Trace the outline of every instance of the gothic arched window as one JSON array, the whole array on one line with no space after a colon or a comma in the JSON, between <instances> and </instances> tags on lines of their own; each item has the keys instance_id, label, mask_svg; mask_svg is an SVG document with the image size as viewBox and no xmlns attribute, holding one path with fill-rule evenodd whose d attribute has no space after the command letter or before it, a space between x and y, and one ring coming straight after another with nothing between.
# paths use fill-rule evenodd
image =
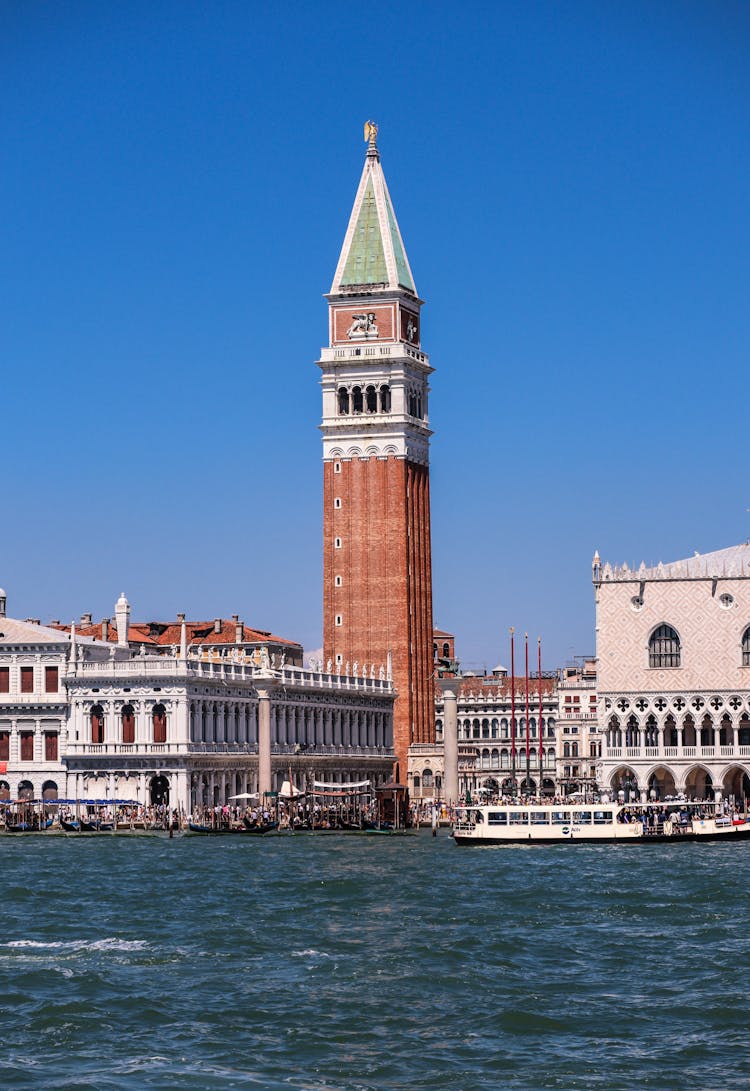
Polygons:
<instances>
[{"instance_id":1,"label":"gothic arched window","mask_svg":"<svg viewBox=\"0 0 750 1091\"><path fill-rule=\"evenodd\" d=\"M750 627L749 625L743 634L742 639L742 665L750 666Z\"/></svg>"},{"instance_id":2,"label":"gothic arched window","mask_svg":"<svg viewBox=\"0 0 750 1091\"><path fill-rule=\"evenodd\" d=\"M680 639L675 629L668 625L662 624L652 634L649 641L649 667L679 667L681 651Z\"/></svg>"}]
</instances>

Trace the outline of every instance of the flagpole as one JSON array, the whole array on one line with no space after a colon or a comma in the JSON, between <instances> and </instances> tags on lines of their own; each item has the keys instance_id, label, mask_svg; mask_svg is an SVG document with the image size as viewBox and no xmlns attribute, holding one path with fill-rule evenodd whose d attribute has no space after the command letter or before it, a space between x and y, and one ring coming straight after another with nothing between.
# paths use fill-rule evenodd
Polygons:
<instances>
[{"instance_id":1,"label":"flagpole","mask_svg":"<svg viewBox=\"0 0 750 1091\"><path fill-rule=\"evenodd\" d=\"M512 779L512 786L514 797L516 793L516 733L515 710L515 665L514 642L514 628L510 627L511 641L511 757Z\"/></svg>"},{"instance_id":2,"label":"flagpole","mask_svg":"<svg viewBox=\"0 0 750 1091\"><path fill-rule=\"evenodd\" d=\"M539 733L539 799L542 800L542 781L543 759L543 729L542 725L543 705L542 682L541 657L541 637L538 637L538 679L539 701L538 727Z\"/></svg>"},{"instance_id":3,"label":"flagpole","mask_svg":"<svg viewBox=\"0 0 750 1091\"><path fill-rule=\"evenodd\" d=\"M525 707L526 729L526 789L528 795L530 784L530 736L529 713L529 670L528 647L528 634L525 632Z\"/></svg>"}]
</instances>

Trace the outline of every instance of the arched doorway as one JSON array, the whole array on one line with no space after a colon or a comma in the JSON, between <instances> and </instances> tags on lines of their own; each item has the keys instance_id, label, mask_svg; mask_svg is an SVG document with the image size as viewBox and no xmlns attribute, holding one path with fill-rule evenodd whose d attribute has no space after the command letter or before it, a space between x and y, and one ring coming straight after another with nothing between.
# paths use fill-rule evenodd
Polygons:
<instances>
[{"instance_id":1,"label":"arched doorway","mask_svg":"<svg viewBox=\"0 0 750 1091\"><path fill-rule=\"evenodd\" d=\"M703 766L696 766L691 768L686 777L685 782L685 794L690 798L699 800L712 798L713 792L713 781L710 773Z\"/></svg>"},{"instance_id":2,"label":"arched doorway","mask_svg":"<svg viewBox=\"0 0 750 1091\"><path fill-rule=\"evenodd\" d=\"M750 777L745 769L739 766L733 766L725 772L722 782L724 794L729 797L733 797L736 803L746 800L750 797Z\"/></svg>"},{"instance_id":3,"label":"arched doorway","mask_svg":"<svg viewBox=\"0 0 750 1091\"><path fill-rule=\"evenodd\" d=\"M639 798L639 792L638 783L636 775L632 769L628 767L619 767L612 776L610 781L610 785L616 795L622 792L624 796L625 802L637 801Z\"/></svg>"},{"instance_id":4,"label":"arched doorway","mask_svg":"<svg viewBox=\"0 0 750 1091\"><path fill-rule=\"evenodd\" d=\"M45 802L56 802L58 798L58 786L53 780L46 780L42 786L42 797Z\"/></svg>"},{"instance_id":5,"label":"arched doorway","mask_svg":"<svg viewBox=\"0 0 750 1091\"><path fill-rule=\"evenodd\" d=\"M674 777L670 770L663 766L657 766L650 775L647 782L648 788L649 799L663 800L668 796L673 796L677 794L676 786Z\"/></svg>"},{"instance_id":6,"label":"arched doorway","mask_svg":"<svg viewBox=\"0 0 750 1091\"><path fill-rule=\"evenodd\" d=\"M521 783L520 788L521 793L525 795L532 795L536 794L536 781L530 777L524 777Z\"/></svg>"},{"instance_id":7,"label":"arched doorway","mask_svg":"<svg viewBox=\"0 0 750 1091\"><path fill-rule=\"evenodd\" d=\"M482 786L485 791L492 796L497 796L499 789L498 782L493 778L486 778L483 782Z\"/></svg>"},{"instance_id":8,"label":"arched doorway","mask_svg":"<svg viewBox=\"0 0 750 1091\"><path fill-rule=\"evenodd\" d=\"M553 780L549 778L545 778L542 782L542 794L546 796L555 796L555 785Z\"/></svg>"},{"instance_id":9,"label":"arched doorway","mask_svg":"<svg viewBox=\"0 0 750 1091\"><path fill-rule=\"evenodd\" d=\"M10 786L8 781L4 780L0 780L0 800L10 800Z\"/></svg>"},{"instance_id":10,"label":"arched doorway","mask_svg":"<svg viewBox=\"0 0 750 1091\"><path fill-rule=\"evenodd\" d=\"M18 786L18 793L17 798L20 800L32 800L34 797L34 791L33 784L27 780L22 780Z\"/></svg>"},{"instance_id":11,"label":"arched doorway","mask_svg":"<svg viewBox=\"0 0 750 1091\"><path fill-rule=\"evenodd\" d=\"M155 775L150 782L150 800L151 804L156 806L169 804L169 782L166 776L162 775Z\"/></svg>"}]
</instances>

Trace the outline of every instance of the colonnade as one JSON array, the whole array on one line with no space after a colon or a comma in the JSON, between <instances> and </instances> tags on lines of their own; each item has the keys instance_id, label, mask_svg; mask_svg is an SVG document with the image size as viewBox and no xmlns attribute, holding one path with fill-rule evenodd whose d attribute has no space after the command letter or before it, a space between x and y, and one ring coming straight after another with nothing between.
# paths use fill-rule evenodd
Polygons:
<instances>
[{"instance_id":1,"label":"colonnade","mask_svg":"<svg viewBox=\"0 0 750 1091\"><path fill-rule=\"evenodd\" d=\"M340 708L323 705L277 701L271 704L271 742L279 746L300 744L324 746L379 747L391 746L391 740L389 731L391 714L383 710L344 707Z\"/></svg>"},{"instance_id":2,"label":"colonnade","mask_svg":"<svg viewBox=\"0 0 750 1091\"><path fill-rule=\"evenodd\" d=\"M677 716L671 713L659 718L652 713L639 716L633 713L621 716L613 714L608 718L603 734L603 756L613 758L643 754L648 757L711 757L715 754L724 757L750 757L750 718L746 713L734 714L727 712L715 718L709 714L697 712Z\"/></svg>"},{"instance_id":3,"label":"colonnade","mask_svg":"<svg viewBox=\"0 0 750 1091\"><path fill-rule=\"evenodd\" d=\"M128 694L111 698L97 694L76 695L72 702L68 724L66 747L73 752L99 745L113 746L126 752L154 745L154 712L163 709L165 718L165 744L187 743L188 739L188 727L187 704L185 697L163 696L157 692L145 698L135 697ZM101 743L95 743L93 738L92 721L96 709L101 709ZM124 742L124 720L132 717L132 742Z\"/></svg>"}]
</instances>

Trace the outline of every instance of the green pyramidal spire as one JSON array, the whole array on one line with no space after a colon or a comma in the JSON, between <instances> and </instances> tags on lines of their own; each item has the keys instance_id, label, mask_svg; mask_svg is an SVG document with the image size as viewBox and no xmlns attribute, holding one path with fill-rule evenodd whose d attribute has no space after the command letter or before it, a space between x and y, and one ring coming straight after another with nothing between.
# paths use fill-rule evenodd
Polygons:
<instances>
[{"instance_id":1,"label":"green pyramidal spire","mask_svg":"<svg viewBox=\"0 0 750 1091\"><path fill-rule=\"evenodd\" d=\"M376 143L376 127L369 122L366 131L369 141L364 167L332 286L331 292L350 291L359 287L370 288L402 289L416 295L416 290L383 172Z\"/></svg>"}]
</instances>

